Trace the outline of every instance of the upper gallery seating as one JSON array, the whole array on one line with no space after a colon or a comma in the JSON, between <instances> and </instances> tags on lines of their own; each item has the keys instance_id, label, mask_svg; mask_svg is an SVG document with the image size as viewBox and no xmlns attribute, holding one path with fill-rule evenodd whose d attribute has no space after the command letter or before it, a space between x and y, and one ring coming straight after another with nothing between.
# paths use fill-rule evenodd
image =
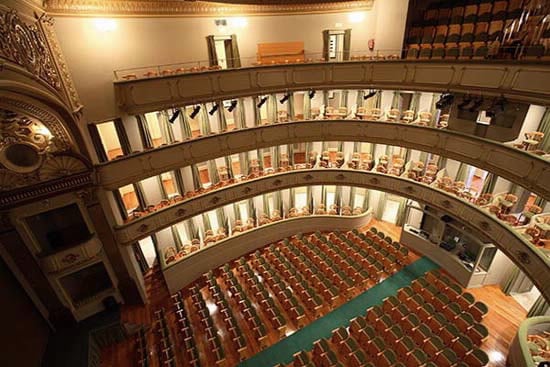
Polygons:
<instances>
[{"instance_id":1,"label":"upper gallery seating","mask_svg":"<svg viewBox=\"0 0 550 367\"><path fill-rule=\"evenodd\" d=\"M467 0L463 1L441 1L431 4L425 12L422 20L417 22L408 30L406 59L454 59L515 58L533 59L548 58L550 53L549 43L550 39L550 30L543 21L550 9L548 4L537 7L534 2L519 0ZM523 17L528 11L530 15L525 22Z\"/></svg>"}]
</instances>

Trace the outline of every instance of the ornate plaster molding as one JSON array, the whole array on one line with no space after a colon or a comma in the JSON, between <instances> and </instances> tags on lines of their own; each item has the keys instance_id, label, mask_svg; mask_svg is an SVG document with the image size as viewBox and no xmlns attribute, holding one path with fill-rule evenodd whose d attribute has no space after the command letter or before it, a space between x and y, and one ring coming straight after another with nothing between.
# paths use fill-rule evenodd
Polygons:
<instances>
[{"instance_id":1,"label":"ornate plaster molding","mask_svg":"<svg viewBox=\"0 0 550 367\"><path fill-rule=\"evenodd\" d=\"M248 198L277 190L299 186L324 184L362 187L391 193L412 199L427 204L461 220L466 226L486 236L524 271L537 286L546 299L550 300L550 260L543 252L529 243L505 223L493 216L487 211L443 191L411 180L393 176L370 172L335 169L318 169L320 170L294 171L266 176L240 184L223 188L185 201L180 204L165 209L143 218L115 228L115 234L120 244L129 244L180 221L213 209ZM272 182L278 179L284 182L276 188ZM245 194L242 189L243 184L252 189ZM175 215L180 208L187 209L182 215ZM217 204L212 204L212 197L218 197ZM307 174L313 177L306 181Z\"/></svg>"},{"instance_id":2,"label":"ornate plaster molding","mask_svg":"<svg viewBox=\"0 0 550 367\"><path fill-rule=\"evenodd\" d=\"M180 0L114 0L108 1L86 0L44 0L44 8L49 14L58 15L83 15L87 16L102 15L129 16L217 16L244 15L271 15L338 12L346 11L369 10L373 7L374 0L350 0L344 1L340 0L332 1L320 0L315 2L298 0L290 2L274 4L242 4L220 3L208 1Z\"/></svg>"}]
</instances>

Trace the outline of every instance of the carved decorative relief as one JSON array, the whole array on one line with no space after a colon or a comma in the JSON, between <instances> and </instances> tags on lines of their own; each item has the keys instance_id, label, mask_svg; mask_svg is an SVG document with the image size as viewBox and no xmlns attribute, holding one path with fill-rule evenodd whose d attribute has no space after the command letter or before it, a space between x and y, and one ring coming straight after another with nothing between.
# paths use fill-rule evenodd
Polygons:
<instances>
[{"instance_id":1,"label":"carved decorative relief","mask_svg":"<svg viewBox=\"0 0 550 367\"><path fill-rule=\"evenodd\" d=\"M0 56L23 67L28 71L42 80L58 91L62 88L60 77L57 71L50 52L45 38L38 25L39 24L26 24L20 19L15 10L10 10L0 14L0 47Z\"/></svg>"},{"instance_id":2,"label":"carved decorative relief","mask_svg":"<svg viewBox=\"0 0 550 367\"><path fill-rule=\"evenodd\" d=\"M246 4L234 4L205 1L147 0L115 0L107 1L85 0L45 0L44 5L47 13L70 14L92 14L129 15L173 15L178 14L182 15L197 16L264 14L298 13L329 12L361 10L368 10L372 8L375 0L362 0L348 1L341 0L331 1L325 0L307 1L301 0L272 2L267 4L262 1L250 1Z\"/></svg>"}]
</instances>

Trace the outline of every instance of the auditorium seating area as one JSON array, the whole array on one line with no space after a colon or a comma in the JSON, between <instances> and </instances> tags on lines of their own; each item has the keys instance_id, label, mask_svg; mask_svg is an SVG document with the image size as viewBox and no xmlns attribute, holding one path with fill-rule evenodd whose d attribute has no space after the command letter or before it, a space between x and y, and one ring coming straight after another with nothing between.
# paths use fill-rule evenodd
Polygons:
<instances>
[{"instance_id":1,"label":"auditorium seating area","mask_svg":"<svg viewBox=\"0 0 550 367\"><path fill-rule=\"evenodd\" d=\"M368 366L385 367L396 366L479 367L487 365L489 360L487 354L478 347L487 338L488 330L481 322L487 311L486 305L480 302L476 302L471 294L463 291L459 285L438 270L430 272L417 279L409 286L399 289L397 295L386 298L381 305L374 306L366 310L365 315L354 318L347 327L343 326L334 330L330 338L323 338L316 341L311 351L302 351L294 355L294 361L287 367L326 366L350 366L355 367Z\"/></svg>"},{"instance_id":2,"label":"auditorium seating area","mask_svg":"<svg viewBox=\"0 0 550 367\"><path fill-rule=\"evenodd\" d=\"M185 361L190 366L227 365L226 361L238 361L246 359L350 300L401 269L410 263L408 249L374 227L364 233L357 230L342 233L336 232L324 233L318 232L308 235L299 234L270 245L206 273L192 285L172 295L170 303L163 303L154 313L153 340L159 351L159 363L163 366L172 366L175 361ZM136 357L140 366L148 366L151 362L145 352L148 335L141 330L136 345ZM201 353L201 348L206 348L207 354Z\"/></svg>"},{"instance_id":3,"label":"auditorium seating area","mask_svg":"<svg viewBox=\"0 0 550 367\"><path fill-rule=\"evenodd\" d=\"M547 59L550 52L548 45L550 37L550 29L544 21L544 17L548 14L548 4L539 4L535 1L511 0L468 0L466 1L439 1L432 3L424 13L422 20L417 22L409 29L406 41L407 45L406 59L474 59L497 58L514 59Z\"/></svg>"}]
</instances>

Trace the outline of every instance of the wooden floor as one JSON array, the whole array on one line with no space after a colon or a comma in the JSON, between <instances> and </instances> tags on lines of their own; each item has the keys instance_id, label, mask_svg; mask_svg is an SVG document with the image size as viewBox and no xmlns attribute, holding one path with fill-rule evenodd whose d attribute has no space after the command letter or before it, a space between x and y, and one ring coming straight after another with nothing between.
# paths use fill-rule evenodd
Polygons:
<instances>
[{"instance_id":1,"label":"wooden floor","mask_svg":"<svg viewBox=\"0 0 550 367\"><path fill-rule=\"evenodd\" d=\"M480 347L490 356L490 367L504 367L508 348L521 321L525 319L527 313L512 297L503 295L498 286L486 286L481 288L468 290L477 299L487 304L490 310L484 321L490 332L489 339ZM147 326L152 328L154 311L165 307L169 318L173 307L173 303L166 287L160 269L156 267L146 275L145 282L149 299L149 304L142 306L122 306L122 319L126 322ZM136 367L136 355L135 342L132 338L128 340L107 348L102 353L101 367ZM150 367L160 367L156 336L151 332L147 332ZM396 239L400 237L401 227L388 223L375 221L367 227L374 225L380 230ZM186 366L183 348L177 348L180 343L177 335L173 332L176 346L175 350L178 366ZM226 349L227 366L235 366L239 360L239 356L229 348ZM206 343L198 348L205 361L200 365L205 366L215 365L210 361L211 357L205 347ZM250 354L255 353L260 350L253 336L247 335ZM269 336L269 344L275 343L279 339L273 331ZM200 322L192 317L196 329L200 329ZM410 252L410 260L414 261L420 257ZM332 307L324 306L321 314L326 314ZM316 316L308 314L307 321L311 322ZM292 324L291 322L286 332L292 332ZM344 297L335 306L341 304L346 301ZM220 326L224 325L223 321L219 321ZM214 314L214 322L218 324L216 318ZM204 293L205 299L209 295ZM358 294L360 289L353 293ZM188 310L194 310L190 306ZM220 327L221 332L224 327Z\"/></svg>"}]
</instances>

